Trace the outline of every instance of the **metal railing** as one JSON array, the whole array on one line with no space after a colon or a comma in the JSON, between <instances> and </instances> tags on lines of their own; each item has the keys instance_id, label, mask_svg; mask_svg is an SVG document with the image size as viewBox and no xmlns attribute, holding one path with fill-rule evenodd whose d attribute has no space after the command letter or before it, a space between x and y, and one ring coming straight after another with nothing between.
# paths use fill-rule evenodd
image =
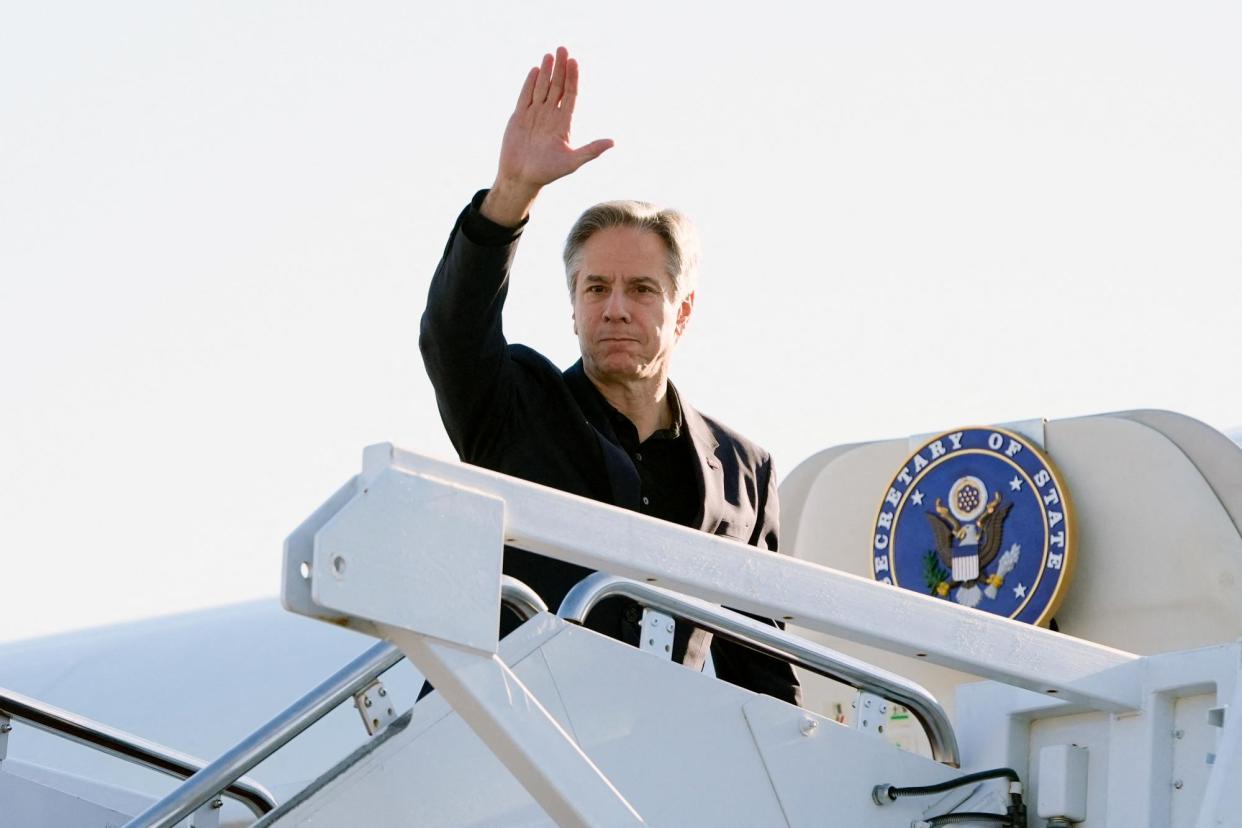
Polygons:
<instances>
[{"instance_id":1,"label":"metal railing","mask_svg":"<svg viewBox=\"0 0 1242 828\"><path fill-rule=\"evenodd\" d=\"M714 604L647 584L597 571L581 581L563 599L557 615L580 625L594 606L603 598L620 596L629 598L643 605L686 620L703 629L752 649L781 659L815 673L887 699L907 707L924 728L935 760L954 767L959 766L958 745L948 716L931 693L919 685L902 677Z\"/></svg>"},{"instance_id":2,"label":"metal railing","mask_svg":"<svg viewBox=\"0 0 1242 828\"><path fill-rule=\"evenodd\" d=\"M549 608L537 592L523 582L506 575L502 575L501 592L501 603L516 613L523 621L527 621L539 614L549 612Z\"/></svg>"},{"instance_id":3,"label":"metal railing","mask_svg":"<svg viewBox=\"0 0 1242 828\"><path fill-rule=\"evenodd\" d=\"M189 779L208 765L205 761L132 734L6 689L0 689L0 714L40 729L141 766L182 779ZM215 791L241 801L258 817L277 807L275 797L264 786L239 774Z\"/></svg>"},{"instance_id":4,"label":"metal railing","mask_svg":"<svg viewBox=\"0 0 1242 828\"><path fill-rule=\"evenodd\" d=\"M379 642L201 770L172 792L126 823L125 828L166 828L193 813L233 781L243 775L404 658L400 650L388 642ZM545 603L532 588L513 578L502 575L501 602L526 621L540 612L548 611Z\"/></svg>"},{"instance_id":5,"label":"metal railing","mask_svg":"<svg viewBox=\"0 0 1242 828\"><path fill-rule=\"evenodd\" d=\"M0 687L0 714L128 761L186 781L126 824L126 828L141 826L171 826L221 794L242 801L258 818L276 808L276 798L263 786L243 775L404 658L403 654L390 643L379 642L345 666L211 763ZM525 621L549 609L536 592L521 582L504 575L501 587L502 603Z\"/></svg>"}]
</instances>

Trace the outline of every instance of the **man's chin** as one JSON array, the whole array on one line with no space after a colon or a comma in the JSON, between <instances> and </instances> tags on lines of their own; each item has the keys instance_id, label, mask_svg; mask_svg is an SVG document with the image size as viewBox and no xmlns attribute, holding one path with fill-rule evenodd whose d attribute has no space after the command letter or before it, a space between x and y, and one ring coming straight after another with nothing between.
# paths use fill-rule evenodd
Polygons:
<instances>
[{"instance_id":1,"label":"man's chin","mask_svg":"<svg viewBox=\"0 0 1242 828\"><path fill-rule=\"evenodd\" d=\"M596 374L599 379L610 381L619 382L638 380L647 378L653 374L650 365L637 363L632 360L605 360L593 362L591 366L594 370L590 372Z\"/></svg>"}]
</instances>

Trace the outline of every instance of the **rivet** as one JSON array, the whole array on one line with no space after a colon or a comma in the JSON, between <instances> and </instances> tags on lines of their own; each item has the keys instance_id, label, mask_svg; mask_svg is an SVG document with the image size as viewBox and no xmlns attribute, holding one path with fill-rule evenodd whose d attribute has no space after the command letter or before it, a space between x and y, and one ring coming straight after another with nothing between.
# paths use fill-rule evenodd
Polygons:
<instances>
[{"instance_id":1,"label":"rivet","mask_svg":"<svg viewBox=\"0 0 1242 828\"><path fill-rule=\"evenodd\" d=\"M674 632L675 627L674 623L670 622L667 626L667 632L671 633Z\"/></svg>"},{"instance_id":2,"label":"rivet","mask_svg":"<svg viewBox=\"0 0 1242 828\"><path fill-rule=\"evenodd\" d=\"M1185 734L1184 730L1180 729L1174 731L1173 735L1175 739L1179 739L1179 740L1184 738Z\"/></svg>"},{"instance_id":3,"label":"rivet","mask_svg":"<svg viewBox=\"0 0 1242 828\"><path fill-rule=\"evenodd\" d=\"M800 732L805 736L811 736L816 730L819 724L817 720L809 718L804 718L800 725Z\"/></svg>"},{"instance_id":4,"label":"rivet","mask_svg":"<svg viewBox=\"0 0 1242 828\"><path fill-rule=\"evenodd\" d=\"M1173 787L1178 790L1180 790L1183 788L1184 784L1182 779L1178 779L1173 782Z\"/></svg>"},{"instance_id":5,"label":"rivet","mask_svg":"<svg viewBox=\"0 0 1242 828\"><path fill-rule=\"evenodd\" d=\"M216 799L212 801L211 806L212 809L217 809L221 808L223 803L221 799Z\"/></svg>"}]
</instances>

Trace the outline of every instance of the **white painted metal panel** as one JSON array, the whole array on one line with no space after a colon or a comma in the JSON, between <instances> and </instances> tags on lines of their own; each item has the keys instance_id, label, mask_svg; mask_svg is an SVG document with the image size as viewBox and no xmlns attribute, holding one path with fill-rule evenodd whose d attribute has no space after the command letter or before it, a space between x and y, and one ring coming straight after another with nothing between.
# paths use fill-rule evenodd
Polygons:
<instances>
[{"instance_id":1,"label":"white painted metal panel","mask_svg":"<svg viewBox=\"0 0 1242 828\"><path fill-rule=\"evenodd\" d=\"M790 828L850 828L867 825L907 825L922 814L931 799L902 799L880 808L870 798L874 787L881 784L903 786L934 784L955 777L958 772L903 751L878 738L792 707L766 696L756 696L742 708Z\"/></svg>"},{"instance_id":2,"label":"white painted metal panel","mask_svg":"<svg viewBox=\"0 0 1242 828\"><path fill-rule=\"evenodd\" d=\"M459 647L404 630L383 626L381 631L413 661L479 737L549 815L563 828L608 828L641 825L643 821L619 791L559 725L522 682L497 655Z\"/></svg>"},{"instance_id":3,"label":"white painted metal panel","mask_svg":"<svg viewBox=\"0 0 1242 828\"><path fill-rule=\"evenodd\" d=\"M1207 785L1217 749L1218 730L1208 725L1208 711L1217 706L1216 694L1212 693L1191 696L1175 700L1173 715L1172 765L1169 783L1171 787L1171 825L1189 826L1194 824L1204 803Z\"/></svg>"},{"instance_id":4,"label":"white painted metal panel","mask_svg":"<svg viewBox=\"0 0 1242 828\"><path fill-rule=\"evenodd\" d=\"M366 482L347 504L315 533L311 589L313 601L325 609L418 632L486 652L495 652L498 634L504 502L497 498L393 468Z\"/></svg>"},{"instance_id":5,"label":"white painted metal panel","mask_svg":"<svg viewBox=\"0 0 1242 828\"><path fill-rule=\"evenodd\" d=\"M786 824L740 709L753 694L582 629L571 627L541 648L556 680L558 692L581 745L652 826L717 825L761 826Z\"/></svg>"},{"instance_id":6,"label":"white painted metal panel","mask_svg":"<svg viewBox=\"0 0 1242 828\"><path fill-rule=\"evenodd\" d=\"M1196 828L1216 828L1220 826L1242 826L1242 679L1235 684L1231 695L1217 698L1221 705L1228 703L1223 712L1223 720L1218 737L1215 759L1206 788L1201 811L1195 824Z\"/></svg>"},{"instance_id":7,"label":"white painted metal panel","mask_svg":"<svg viewBox=\"0 0 1242 828\"><path fill-rule=\"evenodd\" d=\"M0 763L0 828L30 828L35 825L56 828L63 826L98 826L102 828L122 825L134 814L151 803L149 798L130 792L89 781L51 772L41 768L7 759Z\"/></svg>"}]
</instances>

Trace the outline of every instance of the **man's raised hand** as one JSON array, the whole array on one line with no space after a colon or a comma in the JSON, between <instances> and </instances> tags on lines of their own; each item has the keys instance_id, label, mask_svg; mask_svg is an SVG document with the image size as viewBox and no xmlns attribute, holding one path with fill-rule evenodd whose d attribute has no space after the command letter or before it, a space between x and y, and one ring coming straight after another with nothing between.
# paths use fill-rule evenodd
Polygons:
<instances>
[{"instance_id":1,"label":"man's raised hand","mask_svg":"<svg viewBox=\"0 0 1242 828\"><path fill-rule=\"evenodd\" d=\"M561 46L555 56L545 55L540 66L531 69L525 80L514 111L508 122L502 143L497 179L482 206L482 212L489 219L505 226L515 226L523 220L542 187L575 171L614 145L611 139L597 140L576 149L570 145L571 123L578 90L578 65Z\"/></svg>"}]
</instances>

